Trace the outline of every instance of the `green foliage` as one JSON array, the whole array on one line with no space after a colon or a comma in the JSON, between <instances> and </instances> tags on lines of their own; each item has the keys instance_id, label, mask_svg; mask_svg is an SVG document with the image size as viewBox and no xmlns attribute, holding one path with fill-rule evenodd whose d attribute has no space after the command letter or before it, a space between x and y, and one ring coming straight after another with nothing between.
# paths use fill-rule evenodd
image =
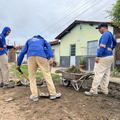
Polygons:
<instances>
[{"instance_id":1,"label":"green foliage","mask_svg":"<svg viewBox=\"0 0 120 120\"><path fill-rule=\"evenodd\" d=\"M112 72L112 76L115 77L120 77L120 68L115 68Z\"/></svg>"},{"instance_id":2,"label":"green foliage","mask_svg":"<svg viewBox=\"0 0 120 120\"><path fill-rule=\"evenodd\" d=\"M86 58L82 57L80 59L80 65L85 65L86 64L85 59Z\"/></svg>"},{"instance_id":3,"label":"green foliage","mask_svg":"<svg viewBox=\"0 0 120 120\"><path fill-rule=\"evenodd\" d=\"M81 73L80 69L76 68L78 67L73 66L69 68L66 70L66 72L71 73Z\"/></svg>"},{"instance_id":4,"label":"green foliage","mask_svg":"<svg viewBox=\"0 0 120 120\"><path fill-rule=\"evenodd\" d=\"M112 17L113 24L119 27L120 27L120 0L117 0L117 2L114 6L112 10L111 14L113 18Z\"/></svg>"}]
</instances>

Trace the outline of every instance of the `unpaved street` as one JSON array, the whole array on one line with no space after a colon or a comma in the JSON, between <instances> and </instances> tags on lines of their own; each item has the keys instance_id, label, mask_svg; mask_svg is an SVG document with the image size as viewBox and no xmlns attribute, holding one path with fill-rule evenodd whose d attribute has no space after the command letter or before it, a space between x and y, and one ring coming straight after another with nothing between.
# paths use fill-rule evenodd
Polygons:
<instances>
[{"instance_id":1,"label":"unpaved street","mask_svg":"<svg viewBox=\"0 0 120 120\"><path fill-rule=\"evenodd\" d=\"M88 97L83 94L83 91L79 92L74 91L72 88L65 88L64 86L58 85L57 84L57 89L63 94L62 98L54 101L51 101L47 99L40 99L39 102L33 103L35 102L30 101L29 98L30 92L28 87L17 87L13 89L8 90L4 90L0 89L0 120L120 120L120 99L115 98L111 96L107 97L103 95L101 95L97 97ZM4 99L7 97L13 97L14 99L14 101L9 102L5 102ZM42 91L45 91L46 88L41 88Z\"/></svg>"}]
</instances>

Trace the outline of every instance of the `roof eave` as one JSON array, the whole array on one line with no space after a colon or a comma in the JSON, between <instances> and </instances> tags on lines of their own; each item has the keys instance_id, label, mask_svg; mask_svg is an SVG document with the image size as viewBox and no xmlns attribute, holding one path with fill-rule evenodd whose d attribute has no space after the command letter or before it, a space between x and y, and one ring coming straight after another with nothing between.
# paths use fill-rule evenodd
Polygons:
<instances>
[{"instance_id":1,"label":"roof eave","mask_svg":"<svg viewBox=\"0 0 120 120\"><path fill-rule=\"evenodd\" d=\"M54 38L56 39L60 39L66 35L66 34L70 32L70 30L76 26L78 24L84 23L93 24L99 24L104 22L105 21L100 22L102 21L84 21L80 20L76 20L71 24L62 32L56 37ZM104 23L111 24L112 24L112 22L106 22Z\"/></svg>"}]
</instances>

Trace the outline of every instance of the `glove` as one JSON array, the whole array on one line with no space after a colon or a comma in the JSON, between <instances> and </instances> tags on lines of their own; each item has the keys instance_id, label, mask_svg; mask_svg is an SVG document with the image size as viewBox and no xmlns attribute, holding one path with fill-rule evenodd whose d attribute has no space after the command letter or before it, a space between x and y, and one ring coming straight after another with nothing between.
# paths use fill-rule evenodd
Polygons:
<instances>
[{"instance_id":1,"label":"glove","mask_svg":"<svg viewBox=\"0 0 120 120\"><path fill-rule=\"evenodd\" d=\"M17 47L16 44L15 46L14 44L13 49L15 49L16 51Z\"/></svg>"},{"instance_id":2,"label":"glove","mask_svg":"<svg viewBox=\"0 0 120 120\"><path fill-rule=\"evenodd\" d=\"M22 75L23 73L20 68L20 66L17 66L16 68Z\"/></svg>"},{"instance_id":3,"label":"glove","mask_svg":"<svg viewBox=\"0 0 120 120\"><path fill-rule=\"evenodd\" d=\"M16 68L19 72L20 70L20 66L17 66Z\"/></svg>"},{"instance_id":4,"label":"glove","mask_svg":"<svg viewBox=\"0 0 120 120\"><path fill-rule=\"evenodd\" d=\"M16 69L20 69L20 66L17 66Z\"/></svg>"}]
</instances>

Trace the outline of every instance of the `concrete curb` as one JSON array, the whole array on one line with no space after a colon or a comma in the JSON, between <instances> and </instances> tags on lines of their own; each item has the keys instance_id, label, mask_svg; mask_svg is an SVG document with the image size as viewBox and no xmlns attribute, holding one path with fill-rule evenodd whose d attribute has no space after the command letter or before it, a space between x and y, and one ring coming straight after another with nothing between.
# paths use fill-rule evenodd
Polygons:
<instances>
[{"instance_id":1,"label":"concrete curb","mask_svg":"<svg viewBox=\"0 0 120 120\"><path fill-rule=\"evenodd\" d=\"M110 82L120 84L120 78L112 77L111 76Z\"/></svg>"}]
</instances>

